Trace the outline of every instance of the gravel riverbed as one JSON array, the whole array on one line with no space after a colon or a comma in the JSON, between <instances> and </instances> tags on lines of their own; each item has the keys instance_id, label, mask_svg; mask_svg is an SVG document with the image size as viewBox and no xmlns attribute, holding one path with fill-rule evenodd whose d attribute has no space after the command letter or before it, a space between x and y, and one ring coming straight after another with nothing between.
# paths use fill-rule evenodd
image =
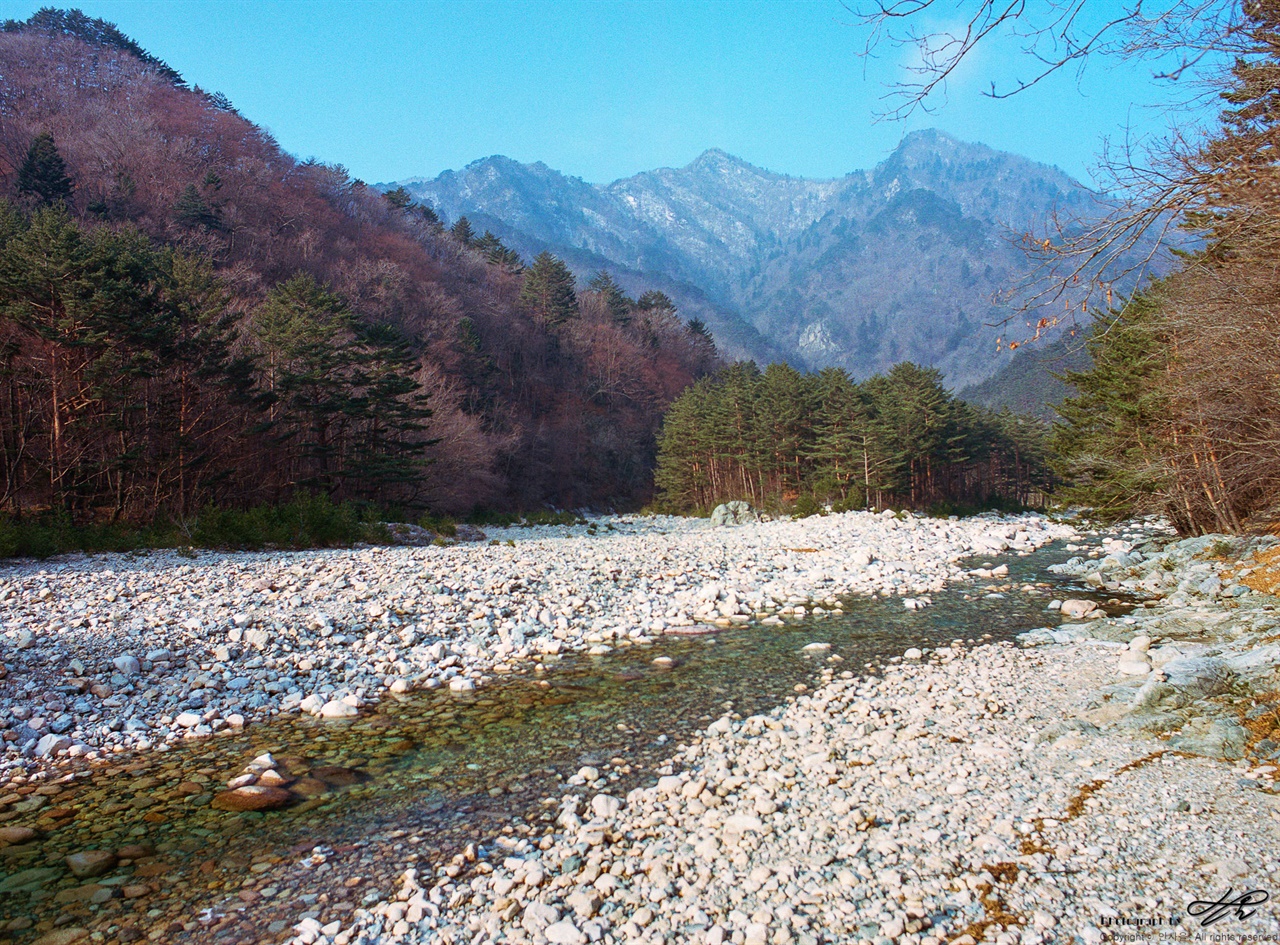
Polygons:
<instances>
[{"instance_id":1,"label":"gravel riverbed","mask_svg":"<svg viewBox=\"0 0 1280 945\"><path fill-rule=\"evenodd\" d=\"M762 716L722 718L676 752L655 785L614 798L593 768L579 771L577 792L544 799L559 815L547 834L506 837L502 845L429 872L406 870L398 897L358 912L354 923L323 925L303 917L295 943L498 942L579 945L589 942L900 943L904 945L1132 941L1272 941L1280 937L1280 800L1275 777L1280 755L1280 689L1275 599L1240 582L1251 555L1269 550L1272 542L1150 541L1151 529L1134 529L1122 537L1110 536L1062 568L1102 590L1143 593L1148 605L1116 619L1083 599L1051 603L1054 626L1022 635L1022 646L953 644L912 652L877 679L829 669L824 686Z\"/></svg>"},{"instance_id":2,"label":"gravel riverbed","mask_svg":"<svg viewBox=\"0 0 1280 945\"><path fill-rule=\"evenodd\" d=\"M1275 902L1234 907L1208 928L1194 901L1265 891L1280 899L1280 687L1275 598L1262 591L1274 542L1174 541L1154 522L1098 535L1035 516L943 520L850 514L717 528L696 519L609 518L574 527L491 530L488 544L281 554L108 556L12 566L0 575L4 678L0 682L0 847L40 842L22 833L24 804L61 770L238 728L283 713L308 712L339 724L385 694L440 686L467 693L499 673L566 651L641 646L661 635L837 614L850 594L882 594L917 609L949 581L975 581L973 594L1016 594L998 560L1061 538L1081 542L1063 571L1105 593L1145 596L1148 605L1114 618L1088 600L1057 601L1020 644L959 641L908 651L879 676L861 677L832 660L817 687L762 716L724 716L674 752L656 784L613 797L604 768L585 767L569 780L572 793L543 798L555 821L504 826L494 845L469 848L447 863L407 862L397 895L359 907L348 921L321 923L311 911L295 911L295 945L449 942L890 943L1085 942L1240 934L1280 938ZM288 790L267 757L250 766L237 788ZM46 943L112 939L63 926Z\"/></svg>"},{"instance_id":3,"label":"gravel riverbed","mask_svg":"<svg viewBox=\"0 0 1280 945\"><path fill-rule=\"evenodd\" d=\"M658 517L601 519L582 526L490 530L487 542L420 548L400 547L276 554L169 553L83 557L0 568L0 645L6 677L0 689L0 779L58 759L154 749L294 711L344 719L389 692L445 686L465 692L533 657L579 649L602 654L617 646L642 645L661 633L818 615L838 609L841 595L900 594L923 607L929 594L964 572L958 563L964 555L1027 551L1072 531L1037 516L954 521L848 513L826 517L715 528L704 520Z\"/></svg>"}]
</instances>

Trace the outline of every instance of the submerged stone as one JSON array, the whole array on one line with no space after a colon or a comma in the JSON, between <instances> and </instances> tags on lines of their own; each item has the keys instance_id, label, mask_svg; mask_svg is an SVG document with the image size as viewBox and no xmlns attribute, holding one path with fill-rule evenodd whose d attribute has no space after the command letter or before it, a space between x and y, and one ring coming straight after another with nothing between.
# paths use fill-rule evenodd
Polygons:
<instances>
[{"instance_id":1,"label":"submerged stone","mask_svg":"<svg viewBox=\"0 0 1280 945\"><path fill-rule=\"evenodd\" d=\"M221 792L214 797L211 805L214 809L239 812L271 810L286 806L295 798L291 792L283 788L255 784Z\"/></svg>"}]
</instances>

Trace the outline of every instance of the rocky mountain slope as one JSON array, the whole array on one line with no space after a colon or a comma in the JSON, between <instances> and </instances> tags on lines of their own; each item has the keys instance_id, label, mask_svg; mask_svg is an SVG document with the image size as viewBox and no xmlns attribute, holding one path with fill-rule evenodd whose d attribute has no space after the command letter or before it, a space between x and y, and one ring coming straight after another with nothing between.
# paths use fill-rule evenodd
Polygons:
<instances>
[{"instance_id":1,"label":"rocky mountain slope","mask_svg":"<svg viewBox=\"0 0 1280 945\"><path fill-rule=\"evenodd\" d=\"M581 274L608 267L627 286L657 285L673 295L686 313L706 320L729 352L765 360L780 356L802 367L842 366L861 378L907 358L944 369L949 383L958 387L988 379L1008 360L996 352L995 338L1018 328L1001 324L1014 310L997 299L1026 264L1010 237L1039 225L1052 213L1089 214L1095 195L1058 169L932 131L913 132L876 168L822 181L779 175L713 149L683 168L654 170L598 187L539 164L525 165L497 155L430 179L404 180L399 184L450 220L466 215L477 229L490 229L526 254L548 249L563 256Z\"/></svg>"}]
</instances>

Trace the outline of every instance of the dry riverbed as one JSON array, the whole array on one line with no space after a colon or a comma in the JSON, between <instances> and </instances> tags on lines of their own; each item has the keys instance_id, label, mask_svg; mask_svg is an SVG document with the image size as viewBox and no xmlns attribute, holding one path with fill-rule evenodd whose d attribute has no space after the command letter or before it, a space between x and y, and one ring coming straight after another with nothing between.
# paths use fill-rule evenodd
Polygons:
<instances>
[{"instance_id":1,"label":"dry riverbed","mask_svg":"<svg viewBox=\"0 0 1280 945\"><path fill-rule=\"evenodd\" d=\"M464 856L432 875L407 870L399 897L362 912L350 926L301 921L296 943L505 942L672 942L739 943L898 942L904 945L1187 940L1256 941L1280 938L1280 799L1275 778L1280 756L1280 705L1275 598L1248 589L1249 561L1269 551L1269 542L1225 546L1214 538L1134 549L1143 532L1100 544L1065 567L1097 587L1146 594L1149 605L1114 619L1084 600L1054 606L1066 622L1024 636L1024 645L948 646L909 654L877 679L829 671L827 684L764 716L722 718L675 754L656 785L614 798L588 768L578 774L579 790L547 801L558 813L556 828L541 837L516 840L500 855L472 863Z\"/></svg>"},{"instance_id":2,"label":"dry riverbed","mask_svg":"<svg viewBox=\"0 0 1280 945\"><path fill-rule=\"evenodd\" d=\"M387 693L441 687L470 692L492 676L540 656L578 649L597 654L703 625L765 624L832 611L846 594L926 595L964 572L957 562L966 555L1027 551L1072 531L1036 516L955 521L851 514L714 529L706 520L659 517L601 519L584 526L491 530L488 541L447 547L381 548L282 554L111 555L11 566L0 571L0 647L7 676L0 691L0 781L64 758L99 759L132 749L157 749L293 711L344 719Z\"/></svg>"},{"instance_id":3,"label":"dry riverbed","mask_svg":"<svg viewBox=\"0 0 1280 945\"><path fill-rule=\"evenodd\" d=\"M973 595L1022 592L1001 583L1002 569L961 559L1025 552L1056 538L1082 542L1066 571L1100 590L1148 596L1149 605L1116 619L1080 600L1056 606L1021 646L962 643L910 651L880 677L858 677L833 660L817 688L761 717L725 716L675 751L656 784L615 797L603 769L583 768L568 793L543 799L555 822L533 831L504 829L495 846L470 849L450 862L408 857L398 897L364 903L349 921L319 921L301 905L293 914L298 945L411 942L899 942L905 944L1082 941L1180 931L1280 936L1274 902L1201 930L1187 905L1260 889L1280 898L1280 800L1274 776L1280 760L1275 599L1263 593L1267 544L1149 543L1158 526L1131 526L1099 543L1037 516L949 521L852 514L714 529L701 520L609 518L583 526L491 531L492 544L265 555L115 556L11 567L3 576L0 799L0 845L17 850L41 840L25 834L26 808L69 772L304 711L339 725L388 692L445 687L465 694L496 675L564 651L642 646L659 635L836 614L850 594L882 594L921 608L949 581L969 580ZM250 767L235 789L292 791L298 780L267 757ZM114 939L64 926L47 933L48 943ZM128 864L130 851L91 851ZM82 855L71 869L98 875Z\"/></svg>"}]
</instances>

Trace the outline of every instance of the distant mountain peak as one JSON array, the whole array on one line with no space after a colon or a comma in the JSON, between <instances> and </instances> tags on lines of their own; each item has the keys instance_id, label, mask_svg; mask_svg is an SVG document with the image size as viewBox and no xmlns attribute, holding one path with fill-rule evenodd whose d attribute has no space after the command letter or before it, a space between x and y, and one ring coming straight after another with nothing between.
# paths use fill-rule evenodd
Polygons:
<instances>
[{"instance_id":1,"label":"distant mountain peak","mask_svg":"<svg viewBox=\"0 0 1280 945\"><path fill-rule=\"evenodd\" d=\"M754 165L747 161L718 148L710 148L703 152L691 162L682 169L686 171L720 173L728 171L746 171L755 175L769 177L782 176Z\"/></svg>"},{"instance_id":2,"label":"distant mountain peak","mask_svg":"<svg viewBox=\"0 0 1280 945\"><path fill-rule=\"evenodd\" d=\"M876 168L826 180L793 177L761 168L720 148L708 148L683 167L661 167L600 186L497 156L409 188L451 219L466 213L476 226L488 227L527 257L548 248L565 258L580 277L605 267L630 289L662 288L687 312L707 320L732 356L768 358L779 350L800 366L841 366L862 377L904 359L942 368L953 385L980 381L998 370L1005 358L995 355L995 323L1009 313L992 301L1025 262L1006 238L1010 226L1022 231L1061 207L1083 207L1088 191L1056 169L930 128L908 133Z\"/></svg>"}]
</instances>

